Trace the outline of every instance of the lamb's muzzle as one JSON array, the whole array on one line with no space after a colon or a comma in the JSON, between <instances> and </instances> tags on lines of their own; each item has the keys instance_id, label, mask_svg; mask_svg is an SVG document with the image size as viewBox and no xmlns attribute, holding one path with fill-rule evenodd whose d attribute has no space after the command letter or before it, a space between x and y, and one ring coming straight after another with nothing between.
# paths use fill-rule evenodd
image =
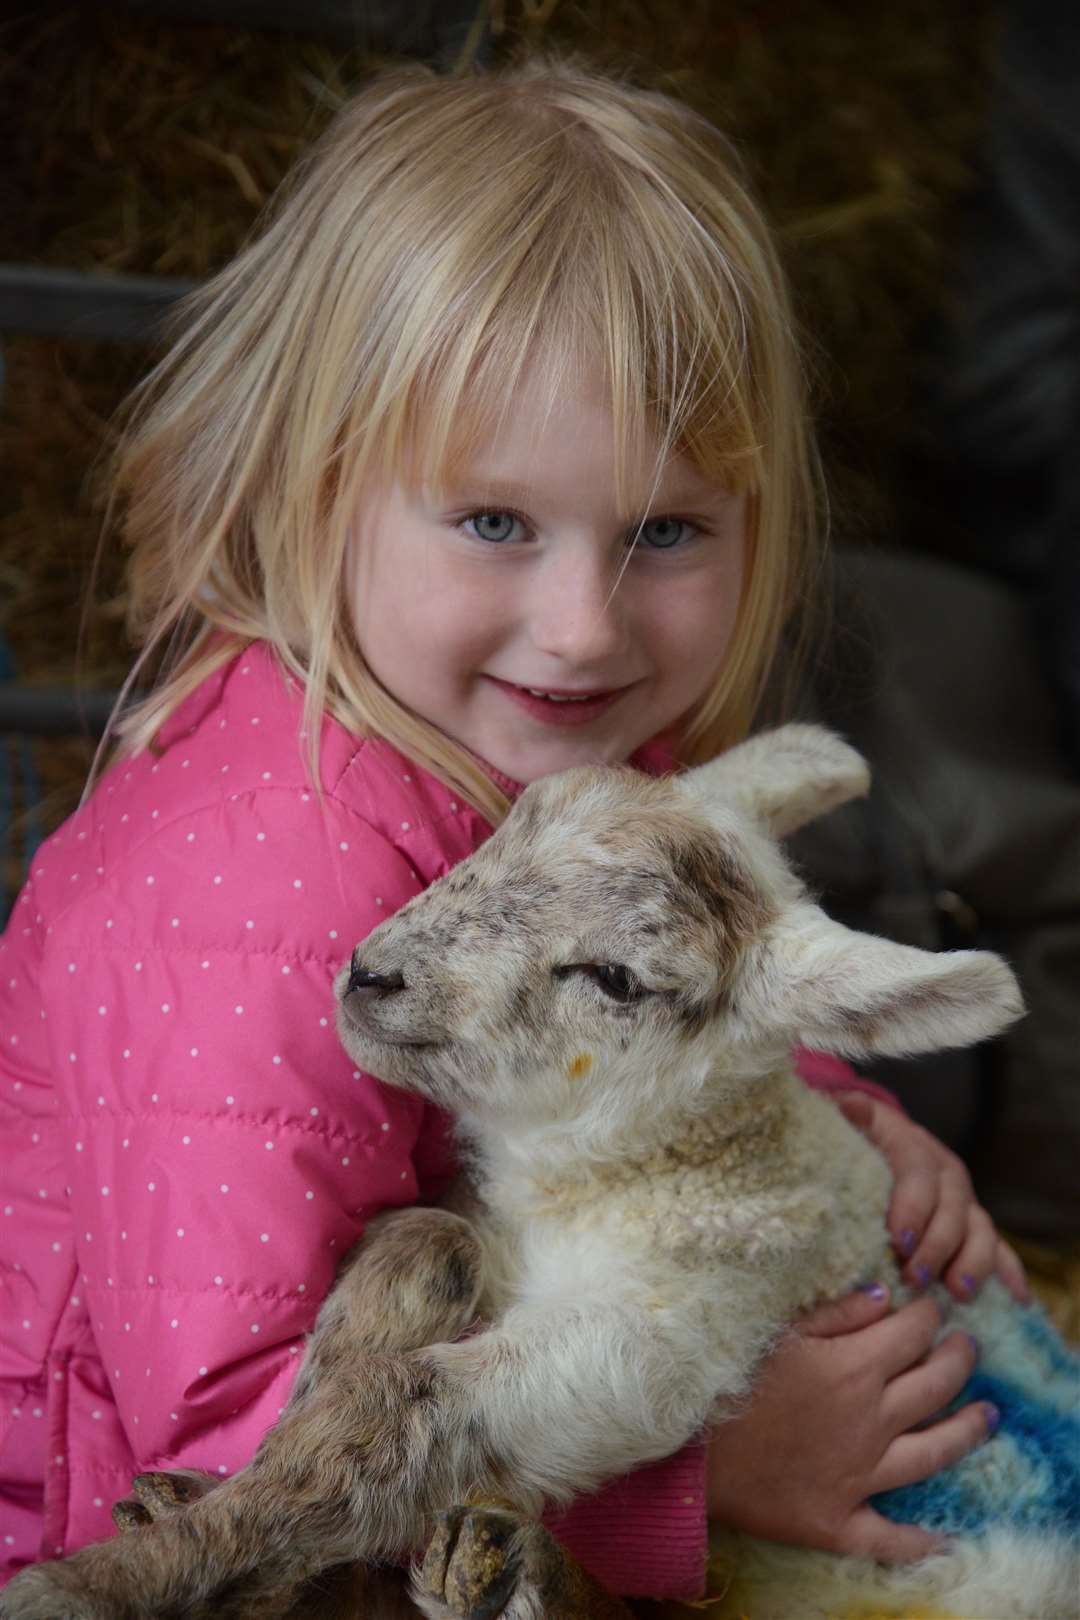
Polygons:
<instances>
[{"instance_id":1,"label":"lamb's muzzle","mask_svg":"<svg viewBox=\"0 0 1080 1620\"><path fill-rule=\"evenodd\" d=\"M405 988L404 976L400 973L380 974L364 969L357 959L355 951L352 960L346 994L353 995L358 992L370 992L378 994L386 994Z\"/></svg>"}]
</instances>

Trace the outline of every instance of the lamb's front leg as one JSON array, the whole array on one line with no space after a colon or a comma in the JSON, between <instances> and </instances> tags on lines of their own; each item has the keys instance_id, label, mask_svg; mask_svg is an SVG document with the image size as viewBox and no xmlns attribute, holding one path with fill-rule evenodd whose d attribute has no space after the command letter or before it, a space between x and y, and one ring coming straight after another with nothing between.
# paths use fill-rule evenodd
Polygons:
<instances>
[{"instance_id":1,"label":"lamb's front leg","mask_svg":"<svg viewBox=\"0 0 1080 1620\"><path fill-rule=\"evenodd\" d=\"M472 1483L505 1495L506 1479L484 1446L484 1425L469 1423L452 1381L431 1364L429 1352L383 1352L324 1366L265 1439L251 1466L174 1515L81 1550L66 1560L35 1566L16 1577L0 1599L4 1620L217 1620L281 1620L292 1612L304 1586L324 1571L356 1560L398 1560L422 1544L438 1510L466 1493Z\"/></svg>"},{"instance_id":2,"label":"lamb's front leg","mask_svg":"<svg viewBox=\"0 0 1080 1620\"><path fill-rule=\"evenodd\" d=\"M0 1614L7 1620L131 1620L166 1614L192 1619L254 1614L266 1620L285 1614L306 1577L354 1556L356 1512L356 1481L364 1504L393 1494L408 1430L423 1420L422 1386L431 1379L392 1353L457 1335L473 1322L482 1285L482 1256L475 1235L464 1221L443 1211L412 1209L373 1221L320 1313L285 1416L265 1439L252 1465L174 1515L86 1548L64 1560L36 1565L18 1575L0 1597ZM379 1550L408 1551L420 1538L408 1539L416 1515L374 1514ZM121 1515L129 1525L141 1515L134 1511Z\"/></svg>"},{"instance_id":3,"label":"lamb's front leg","mask_svg":"<svg viewBox=\"0 0 1080 1620\"><path fill-rule=\"evenodd\" d=\"M354 1563L336 1570L330 1587L324 1575L300 1592L287 1620L308 1620L316 1612L321 1620L415 1620L419 1613L431 1620L515 1620L632 1620L633 1611L594 1580L537 1520L523 1517L502 1504L486 1501L457 1506L438 1516L434 1533L413 1575L413 1603L409 1602L402 1585L402 1572ZM140 1474L134 1481L134 1498L115 1505L114 1520L122 1530L173 1517L220 1485L220 1480L185 1472Z\"/></svg>"},{"instance_id":4,"label":"lamb's front leg","mask_svg":"<svg viewBox=\"0 0 1080 1620\"><path fill-rule=\"evenodd\" d=\"M303 1584L326 1568L357 1559L393 1559L423 1544L440 1511L475 1494L506 1499L526 1514L538 1511L545 1498L565 1499L637 1464L677 1449L701 1422L711 1391L688 1391L661 1339L650 1333L648 1319L630 1311L516 1311L500 1327L469 1339L400 1353L347 1356L332 1332L325 1337L326 1354L248 1468L175 1517L86 1550L66 1561L25 1572L12 1586L11 1620L144 1620L148 1616L184 1616L186 1620L249 1616L272 1620L287 1614ZM339 1325L348 1323L348 1311L338 1302Z\"/></svg>"},{"instance_id":5,"label":"lamb's front leg","mask_svg":"<svg viewBox=\"0 0 1080 1620\"><path fill-rule=\"evenodd\" d=\"M458 1342L430 1347L416 1356L436 1373L452 1435L472 1440L482 1459L496 1459L510 1487L501 1493L534 1514L548 1501L563 1503L643 1464L673 1454L703 1426L718 1394L739 1394L745 1389L752 1361L715 1353L707 1341L707 1320L692 1321L680 1313L672 1323L647 1306L597 1304L594 1308L513 1307L493 1330ZM477 1460L463 1452L456 1466L467 1470ZM462 1500L460 1488L449 1500Z\"/></svg>"}]
</instances>

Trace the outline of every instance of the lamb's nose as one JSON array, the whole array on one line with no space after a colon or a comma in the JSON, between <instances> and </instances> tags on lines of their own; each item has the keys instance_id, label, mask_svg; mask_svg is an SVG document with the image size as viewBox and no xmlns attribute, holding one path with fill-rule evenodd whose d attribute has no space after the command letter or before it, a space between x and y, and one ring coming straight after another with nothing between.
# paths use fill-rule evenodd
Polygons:
<instances>
[{"instance_id":1,"label":"lamb's nose","mask_svg":"<svg viewBox=\"0 0 1080 1620\"><path fill-rule=\"evenodd\" d=\"M363 968L356 955L353 955L347 993L358 991L374 992L380 995L390 993L404 988L403 974L397 973L382 975L371 972Z\"/></svg>"}]
</instances>

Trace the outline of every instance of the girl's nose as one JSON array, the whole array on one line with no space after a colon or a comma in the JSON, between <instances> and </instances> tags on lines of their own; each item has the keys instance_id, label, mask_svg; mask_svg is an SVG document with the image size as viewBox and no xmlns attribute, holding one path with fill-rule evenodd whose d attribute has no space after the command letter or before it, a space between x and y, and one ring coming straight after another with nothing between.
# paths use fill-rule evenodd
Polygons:
<instances>
[{"instance_id":1,"label":"girl's nose","mask_svg":"<svg viewBox=\"0 0 1080 1620\"><path fill-rule=\"evenodd\" d=\"M590 557L553 558L534 581L530 606L531 637L536 648L568 665L584 669L599 665L623 651L628 640L622 584L615 590L616 572L609 560Z\"/></svg>"}]
</instances>

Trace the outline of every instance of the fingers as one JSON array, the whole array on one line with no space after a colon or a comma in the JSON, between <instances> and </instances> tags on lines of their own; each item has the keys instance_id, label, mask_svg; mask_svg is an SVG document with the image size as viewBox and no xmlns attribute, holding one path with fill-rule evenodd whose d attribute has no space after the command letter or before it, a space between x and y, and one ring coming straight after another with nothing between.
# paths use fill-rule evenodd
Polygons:
<instances>
[{"instance_id":1,"label":"fingers","mask_svg":"<svg viewBox=\"0 0 1080 1620\"><path fill-rule=\"evenodd\" d=\"M1032 1297L1032 1293L1022 1261L1010 1245L1001 1238L997 1238L996 1259L996 1273L1015 1300L1021 1304L1030 1304Z\"/></svg>"},{"instance_id":2,"label":"fingers","mask_svg":"<svg viewBox=\"0 0 1080 1620\"><path fill-rule=\"evenodd\" d=\"M984 1222L990 1220L975 1202L969 1177L960 1161L955 1159L939 1169L936 1179L936 1203L929 1218L916 1241L902 1270L908 1281L915 1287L925 1288L959 1255L968 1237L976 1210ZM980 1251L978 1243L971 1257L971 1264L978 1263L985 1267L980 1282L988 1273L990 1256L984 1240Z\"/></svg>"},{"instance_id":3,"label":"fingers","mask_svg":"<svg viewBox=\"0 0 1080 1620\"><path fill-rule=\"evenodd\" d=\"M973 1202L967 1210L967 1231L963 1242L943 1273L942 1280L956 1299L962 1302L972 1299L994 1268L997 1259L998 1237L990 1216L982 1206Z\"/></svg>"},{"instance_id":4,"label":"fingers","mask_svg":"<svg viewBox=\"0 0 1080 1620\"><path fill-rule=\"evenodd\" d=\"M926 1286L932 1275L927 1264L928 1254L920 1250L938 1205L940 1194L940 1176L936 1167L919 1166L901 1174L897 1172L886 1224L901 1260L904 1274L912 1286ZM917 1263L927 1266L925 1282L915 1268Z\"/></svg>"},{"instance_id":5,"label":"fingers","mask_svg":"<svg viewBox=\"0 0 1080 1620\"><path fill-rule=\"evenodd\" d=\"M863 1132L886 1158L894 1176L894 1189L886 1223L903 1264L903 1274L911 1286L924 1289L939 1275L958 1302L971 1299L994 1270L1019 1304L1031 1303L1031 1292L1022 1263L1011 1247L999 1237L987 1212L976 1202L969 1174L961 1160L900 1110L884 1105L862 1092L835 1093L833 1100L851 1124Z\"/></svg>"},{"instance_id":6,"label":"fingers","mask_svg":"<svg viewBox=\"0 0 1080 1620\"><path fill-rule=\"evenodd\" d=\"M955 1165L962 1179L966 1174L961 1163L928 1133L897 1109L871 1102L871 1118L864 1131L888 1162L894 1178L893 1193L887 1217L887 1225L901 1259L912 1260L941 1201L943 1172ZM954 1198L960 1189L953 1187Z\"/></svg>"},{"instance_id":7,"label":"fingers","mask_svg":"<svg viewBox=\"0 0 1080 1620\"><path fill-rule=\"evenodd\" d=\"M834 1093L833 1100L836 1105L854 1127L869 1135L873 1122L874 1101L868 1094L859 1092Z\"/></svg>"},{"instance_id":8,"label":"fingers","mask_svg":"<svg viewBox=\"0 0 1080 1620\"><path fill-rule=\"evenodd\" d=\"M948 1287L961 1302L974 1296L993 1268L995 1236L990 1218L976 1201L968 1172L962 1160L907 1118L886 1119L891 1110L881 1108L875 1117L874 1140L888 1158L894 1173L894 1190L886 1223L902 1260L903 1277L914 1287L924 1288L949 1269Z\"/></svg>"},{"instance_id":9,"label":"fingers","mask_svg":"<svg viewBox=\"0 0 1080 1620\"><path fill-rule=\"evenodd\" d=\"M947 1550L949 1544L947 1539L912 1525L896 1524L885 1518L868 1505L864 1505L851 1518L834 1550L889 1563L911 1562Z\"/></svg>"},{"instance_id":10,"label":"fingers","mask_svg":"<svg viewBox=\"0 0 1080 1620\"><path fill-rule=\"evenodd\" d=\"M976 1201L968 1173L961 1161L949 1153L936 1174L923 1170L909 1172L896 1187L888 1224L901 1253L907 1257L901 1273L912 1286L925 1290L939 1275L953 1297L962 1303L973 1299L1000 1261L1003 1266L1002 1281L1022 1304L1030 1301L1030 1292L1020 1259L999 1237L989 1213ZM922 1223L921 1210L933 1203L929 1219Z\"/></svg>"},{"instance_id":11,"label":"fingers","mask_svg":"<svg viewBox=\"0 0 1080 1620\"><path fill-rule=\"evenodd\" d=\"M842 1335L866 1327L888 1315L890 1307L890 1296L886 1285L875 1282L833 1301L825 1302L803 1316L798 1323L798 1332L810 1337L827 1338Z\"/></svg>"},{"instance_id":12,"label":"fingers","mask_svg":"<svg viewBox=\"0 0 1080 1620\"><path fill-rule=\"evenodd\" d=\"M998 1410L988 1403L971 1403L943 1420L917 1432L898 1435L888 1446L872 1476L870 1494L914 1483L927 1478L958 1461L984 1442L996 1429L999 1419Z\"/></svg>"},{"instance_id":13,"label":"fingers","mask_svg":"<svg viewBox=\"0 0 1080 1620\"><path fill-rule=\"evenodd\" d=\"M882 1414L890 1432L897 1434L926 1422L942 1409L961 1391L978 1361L975 1343L967 1334L957 1332L951 1334L933 1349L923 1362L892 1379L886 1387L882 1404Z\"/></svg>"},{"instance_id":14,"label":"fingers","mask_svg":"<svg viewBox=\"0 0 1080 1620\"><path fill-rule=\"evenodd\" d=\"M932 1297L925 1297L909 1303L866 1330L865 1339L866 1364L873 1367L884 1383L909 1370L930 1353L941 1326L941 1312Z\"/></svg>"},{"instance_id":15,"label":"fingers","mask_svg":"<svg viewBox=\"0 0 1080 1620\"><path fill-rule=\"evenodd\" d=\"M887 1160L894 1176L894 1186L886 1223L903 1263L904 1276L912 1286L926 1287L957 1254L967 1235L969 1209L974 1203L970 1179L961 1160L902 1112L862 1096L855 1105L852 1094L845 1094L841 1105L847 1117L859 1125ZM971 1256L973 1263L985 1264L986 1254L981 1252L981 1257Z\"/></svg>"}]
</instances>

